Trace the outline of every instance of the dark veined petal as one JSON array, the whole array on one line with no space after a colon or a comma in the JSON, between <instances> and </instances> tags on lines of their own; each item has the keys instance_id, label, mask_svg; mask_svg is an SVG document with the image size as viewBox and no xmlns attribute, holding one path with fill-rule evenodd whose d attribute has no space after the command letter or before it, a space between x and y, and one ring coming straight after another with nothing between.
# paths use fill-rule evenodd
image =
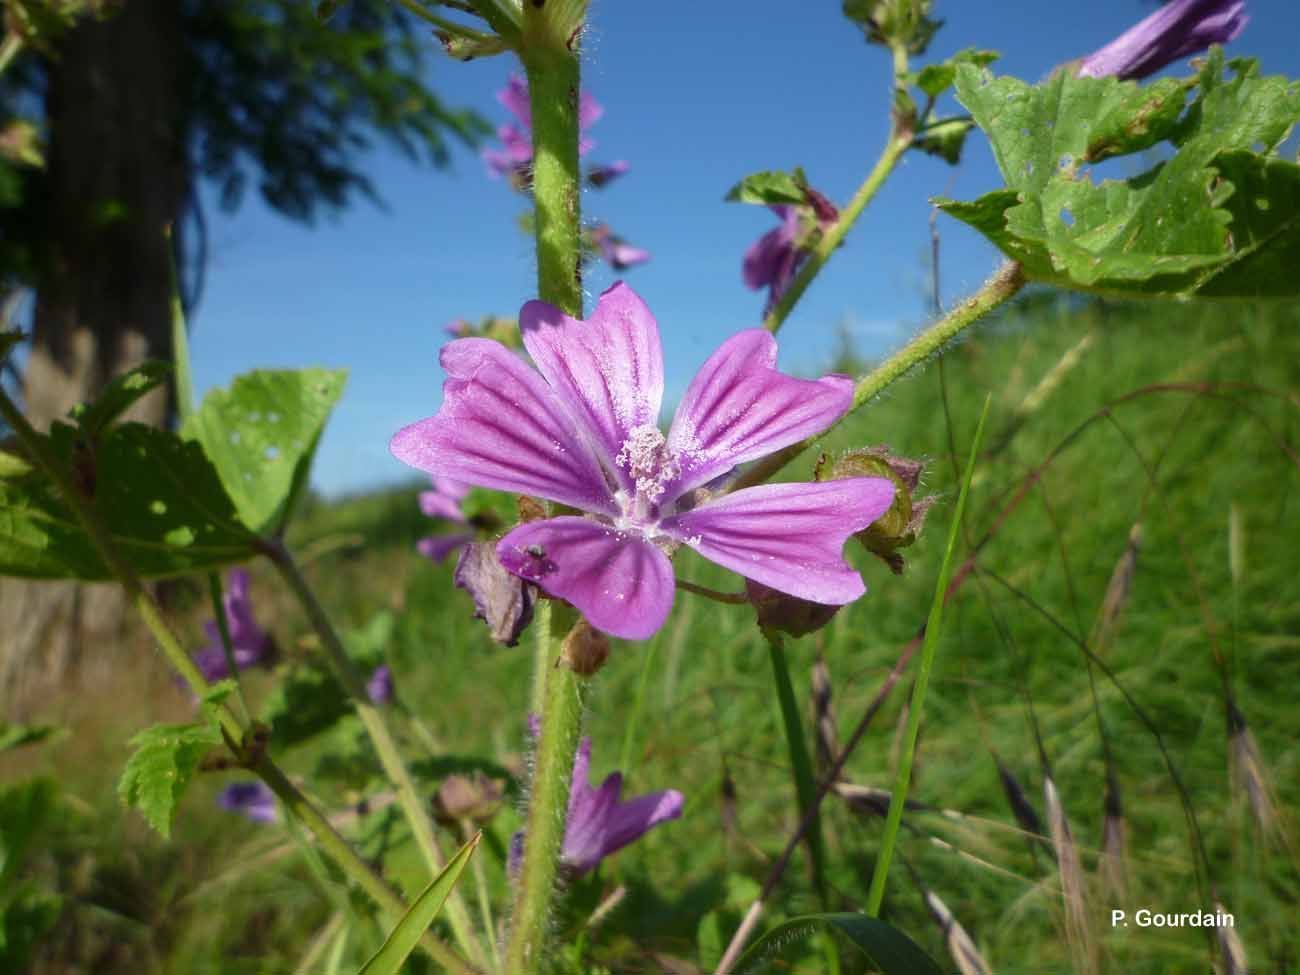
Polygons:
<instances>
[{"instance_id":1,"label":"dark veined petal","mask_svg":"<svg viewBox=\"0 0 1300 975\"><path fill-rule=\"evenodd\" d=\"M685 491L708 482L738 464L761 457L824 430L851 408L853 388L850 378L831 374L816 380L796 379L776 370L777 345L771 334L761 329L750 329L733 335L710 356L690 384L674 418L667 445L670 452L681 465L681 475L664 490L665 504Z\"/></svg>"},{"instance_id":2,"label":"dark veined petal","mask_svg":"<svg viewBox=\"0 0 1300 975\"><path fill-rule=\"evenodd\" d=\"M632 430L657 424L664 384L662 351L657 323L645 303L631 288L619 281L603 293L587 321L575 320L548 303L530 300L520 312L520 329L525 347L547 382L585 429L608 469L616 471L625 490L633 486L629 475L616 461Z\"/></svg>"},{"instance_id":3,"label":"dark veined petal","mask_svg":"<svg viewBox=\"0 0 1300 975\"><path fill-rule=\"evenodd\" d=\"M860 576L841 556L847 538L869 525L889 509L895 485L886 478L853 478L823 482L763 485L734 492L663 521L660 529L695 549L700 555L755 581L785 593L822 604L841 604L853 601L866 591Z\"/></svg>"},{"instance_id":4,"label":"dark veined petal","mask_svg":"<svg viewBox=\"0 0 1300 975\"><path fill-rule=\"evenodd\" d=\"M498 342L468 337L444 345L440 358L447 375L442 406L435 416L405 427L392 438L389 449L401 461L431 474L482 487L542 497L592 512L615 514L615 507L609 487L585 438L578 434L576 424L554 392L538 374Z\"/></svg>"},{"instance_id":5,"label":"dark veined petal","mask_svg":"<svg viewBox=\"0 0 1300 975\"><path fill-rule=\"evenodd\" d=\"M656 632L665 621L673 603L675 584L670 561L659 549L640 536L621 533L614 528L584 518L566 516L521 524L502 538L496 549L502 563L513 574L532 582L551 595L571 602L595 628L616 637L645 640Z\"/></svg>"}]
</instances>

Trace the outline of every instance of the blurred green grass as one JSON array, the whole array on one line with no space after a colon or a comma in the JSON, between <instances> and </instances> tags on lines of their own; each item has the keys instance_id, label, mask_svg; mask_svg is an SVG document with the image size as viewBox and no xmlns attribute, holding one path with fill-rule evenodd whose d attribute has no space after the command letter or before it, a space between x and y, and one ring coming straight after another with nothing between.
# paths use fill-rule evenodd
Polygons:
<instances>
[{"instance_id":1,"label":"blurred green grass","mask_svg":"<svg viewBox=\"0 0 1300 975\"><path fill-rule=\"evenodd\" d=\"M1208 855L1214 892L1234 914L1254 972L1300 971L1294 816L1300 797L1300 542L1295 503L1300 396L1300 308L1277 305L1112 305L1033 293L862 411L824 446L829 451L879 442L929 463L924 485L939 498L902 577L855 549L870 591L816 636L789 643L797 691L807 700L810 663L820 650L829 667L842 740L925 615L956 490L956 473L987 391L993 394L989 433L968 509L967 540L995 531L978 562L1025 593L1068 630L1090 635L1133 523L1142 521L1143 541L1127 602L1101 656L1161 731L1186 785ZM99 972L291 972L333 909L287 836L219 813L212 800L229 775L203 775L183 805L169 846L118 805L113 789L130 732L153 720L182 720L191 705L142 649L99 687L72 689L34 710L73 729L66 739L4 759L4 779L42 769L62 779L67 810L36 870L67 897L63 920L34 971L46 975ZM748 610L680 593L672 621L647 645L617 645L588 699L595 781L617 766L643 665L649 669L643 715L633 728L625 795L672 787L687 795L686 813L607 862L598 879L574 889L578 901L625 883L628 895L590 941L614 971L662 971L652 952L693 960L700 917L722 908L724 939L742 911L736 876L760 882L798 818L766 652ZM898 852L965 926L998 973L1071 972L1054 865L1016 833L991 754L1001 755L1042 811L1041 773L1026 703L1031 702L1086 871L1095 874L1105 771L1083 656L1062 631L989 576L976 574L953 597L925 710L912 797L969 818L910 813ZM532 654L490 645L449 573L417 556L413 541L428 530L411 488L307 506L290 539L340 625L358 629L384 609L396 616L386 648L401 699L450 753L520 766ZM1129 836L1130 906L1172 911L1212 910L1209 887L1198 892L1189 827L1156 743L1113 686L1097 675L1101 710L1123 786ZM1202 930L1109 929L1110 900L1092 878L1090 908L1108 971L1132 974L1208 971L1210 946ZM1235 697L1256 736L1281 814L1280 838L1262 839L1229 776L1224 697L1212 656L1215 646L1230 662ZM829 797L825 808L835 906L853 910L864 902L880 825ZM851 782L888 787L907 680L896 689L845 769ZM255 566L253 597L294 667L314 654L304 622L264 566ZM902 862L891 873L884 914L948 964L943 942ZM366 847L408 891L420 882L408 842L385 848L383 813L368 817ZM768 918L816 909L801 855L780 886ZM302 776L354 729L345 724L332 738L289 751L284 763ZM736 579L683 551L678 574L717 589L737 589ZM1228 559L1229 506L1236 504L1244 526L1244 574L1234 590ZM346 782L328 783L321 796L336 809L359 797ZM997 519L1026 477L1055 457L1003 523ZM498 853L518 818L508 807L492 829ZM360 925L349 956L359 963L377 930ZM1051 374L1052 390L1027 413L1024 400ZM253 699L265 699L270 676L249 675ZM782 335L786 357L797 358L798 334ZM197 643L201 599L187 622ZM815 456L786 473L806 479ZM838 368L861 369L847 347Z\"/></svg>"}]
</instances>

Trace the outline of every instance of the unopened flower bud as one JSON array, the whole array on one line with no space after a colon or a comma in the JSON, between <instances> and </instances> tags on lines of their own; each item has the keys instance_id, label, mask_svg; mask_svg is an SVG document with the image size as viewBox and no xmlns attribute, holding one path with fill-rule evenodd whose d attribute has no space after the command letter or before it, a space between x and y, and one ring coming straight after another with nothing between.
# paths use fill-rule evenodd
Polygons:
<instances>
[{"instance_id":1,"label":"unopened flower bud","mask_svg":"<svg viewBox=\"0 0 1300 975\"><path fill-rule=\"evenodd\" d=\"M475 771L472 776L453 774L443 780L435 796L435 814L438 819L445 821L471 820L480 824L488 822L500 809L504 795L505 781L489 778L479 771Z\"/></svg>"},{"instance_id":2,"label":"unopened flower bud","mask_svg":"<svg viewBox=\"0 0 1300 975\"><path fill-rule=\"evenodd\" d=\"M924 467L923 462L892 454L887 446L880 446L848 452L833 464L828 473L820 474L819 479L831 480L855 477L886 477L897 487L889 510L865 529L854 536L871 552L886 562L894 573L900 574L906 566L899 550L912 544L920 534L927 514L934 500L934 496L916 497Z\"/></svg>"},{"instance_id":3,"label":"unopened flower bud","mask_svg":"<svg viewBox=\"0 0 1300 975\"><path fill-rule=\"evenodd\" d=\"M561 663L579 675L585 677L590 677L601 669L609 656L610 645L608 637L603 633L592 628L588 622L580 619L565 637L561 647Z\"/></svg>"},{"instance_id":4,"label":"unopened flower bud","mask_svg":"<svg viewBox=\"0 0 1300 975\"><path fill-rule=\"evenodd\" d=\"M760 627L785 633L797 637L819 630L830 622L842 606L816 603L780 592L750 579L746 579L746 593L755 610Z\"/></svg>"}]
</instances>

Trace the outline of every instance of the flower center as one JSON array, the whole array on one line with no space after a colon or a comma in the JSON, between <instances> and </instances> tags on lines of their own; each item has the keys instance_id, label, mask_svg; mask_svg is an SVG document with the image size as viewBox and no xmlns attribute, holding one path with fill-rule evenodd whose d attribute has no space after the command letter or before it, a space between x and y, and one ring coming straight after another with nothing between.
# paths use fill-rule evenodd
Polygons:
<instances>
[{"instance_id":1,"label":"flower center","mask_svg":"<svg viewBox=\"0 0 1300 975\"><path fill-rule=\"evenodd\" d=\"M680 475L680 464L668 449L663 433L654 424L643 424L630 430L615 460L618 466L628 473L633 482L633 492L631 497L620 491L618 499L625 515L621 521L624 525L642 530L650 529L659 520L658 503L670 482Z\"/></svg>"}]
</instances>

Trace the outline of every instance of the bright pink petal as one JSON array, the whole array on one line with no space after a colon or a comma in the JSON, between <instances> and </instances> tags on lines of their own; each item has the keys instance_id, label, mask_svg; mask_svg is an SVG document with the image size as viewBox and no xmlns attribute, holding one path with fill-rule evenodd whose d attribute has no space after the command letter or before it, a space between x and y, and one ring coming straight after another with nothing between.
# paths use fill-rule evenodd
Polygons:
<instances>
[{"instance_id":1,"label":"bright pink petal","mask_svg":"<svg viewBox=\"0 0 1300 975\"><path fill-rule=\"evenodd\" d=\"M501 538L496 553L509 571L538 585L549 594L572 603L595 628L614 636L629 639L647 639L664 623L674 600L674 579L670 562L659 549L639 536L620 533L611 527L584 518L565 516L522 524Z\"/></svg>"},{"instance_id":2,"label":"bright pink petal","mask_svg":"<svg viewBox=\"0 0 1300 975\"><path fill-rule=\"evenodd\" d=\"M520 311L520 327L525 347L548 383L584 427L609 470L616 470L624 489L631 488L631 478L617 460L633 429L656 426L663 392L663 357L657 324L650 310L631 288L620 282L602 293L596 309L586 321L575 320L548 303L530 300Z\"/></svg>"},{"instance_id":3,"label":"bright pink petal","mask_svg":"<svg viewBox=\"0 0 1300 975\"><path fill-rule=\"evenodd\" d=\"M772 334L760 329L751 329L736 334L716 350L693 379L678 409L668 438L668 448L681 465L681 474L664 492L665 503L696 486L704 484L738 464L760 457L823 431L848 410L852 404L853 383L845 376L829 375L817 380L795 379L775 369L777 348Z\"/></svg>"},{"instance_id":4,"label":"bright pink petal","mask_svg":"<svg viewBox=\"0 0 1300 975\"><path fill-rule=\"evenodd\" d=\"M740 490L663 521L660 528L712 561L781 592L823 604L844 604L861 596L865 589L859 574L841 557L844 544L851 535L865 528L889 509L895 485L886 478L852 478L810 483L787 483L766 485Z\"/></svg>"},{"instance_id":5,"label":"bright pink petal","mask_svg":"<svg viewBox=\"0 0 1300 975\"><path fill-rule=\"evenodd\" d=\"M584 438L577 433L576 423L544 380L504 346L488 339L468 338L447 343L439 357L447 375L442 406L436 415L401 429L392 439L389 450L400 460L423 471L481 487L542 497L589 511L615 515L616 509L604 475Z\"/></svg>"}]
</instances>

